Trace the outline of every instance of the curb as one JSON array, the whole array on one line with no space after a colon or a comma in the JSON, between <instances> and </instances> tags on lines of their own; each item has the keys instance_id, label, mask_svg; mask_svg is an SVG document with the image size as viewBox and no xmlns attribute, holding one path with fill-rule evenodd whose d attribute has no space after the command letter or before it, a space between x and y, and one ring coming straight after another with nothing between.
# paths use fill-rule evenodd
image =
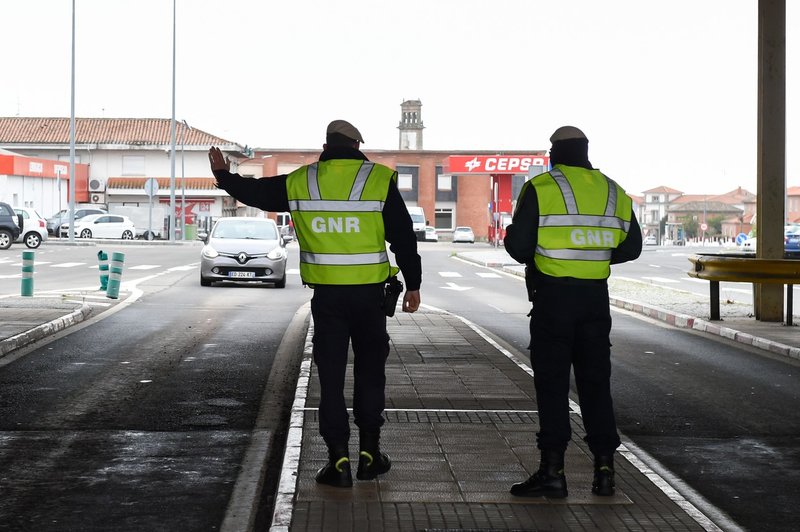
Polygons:
<instances>
[{"instance_id":1,"label":"curb","mask_svg":"<svg viewBox=\"0 0 800 532\"><path fill-rule=\"evenodd\" d=\"M26 346L46 337L54 334L83 321L92 313L92 309L89 305L84 303L78 308L69 314L40 325L27 331L0 341L0 358L15 350Z\"/></svg>"}]
</instances>

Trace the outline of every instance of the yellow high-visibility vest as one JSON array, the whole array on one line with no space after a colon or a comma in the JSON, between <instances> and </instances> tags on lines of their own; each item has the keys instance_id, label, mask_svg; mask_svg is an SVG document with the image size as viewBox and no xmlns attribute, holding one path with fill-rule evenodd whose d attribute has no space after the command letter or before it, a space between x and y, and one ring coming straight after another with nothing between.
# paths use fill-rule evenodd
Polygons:
<instances>
[{"instance_id":1,"label":"yellow high-visibility vest","mask_svg":"<svg viewBox=\"0 0 800 532\"><path fill-rule=\"evenodd\" d=\"M626 238L630 227L632 208L632 201L620 186L597 170L561 165L556 165L552 170L534 177L529 183L536 191L539 208L538 241L534 259L537 269L546 275L557 277L572 277L584 279L606 279L610 274L611 252Z\"/></svg>"},{"instance_id":2,"label":"yellow high-visibility vest","mask_svg":"<svg viewBox=\"0 0 800 532\"><path fill-rule=\"evenodd\" d=\"M300 248L300 274L305 284L354 285L381 283L400 270L390 265L385 243L385 232L382 213L391 180L396 178L396 172L386 166L366 161L346 159L333 159L301 167L287 176L287 193L295 231Z\"/></svg>"}]
</instances>

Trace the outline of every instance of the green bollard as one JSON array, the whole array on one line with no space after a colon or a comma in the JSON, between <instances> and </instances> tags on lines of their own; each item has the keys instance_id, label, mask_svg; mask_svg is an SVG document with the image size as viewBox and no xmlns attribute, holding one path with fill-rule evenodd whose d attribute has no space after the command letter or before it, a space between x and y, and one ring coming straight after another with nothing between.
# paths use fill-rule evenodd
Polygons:
<instances>
[{"instance_id":1,"label":"green bollard","mask_svg":"<svg viewBox=\"0 0 800 532\"><path fill-rule=\"evenodd\" d=\"M124 254L117 252L112 253L109 273L110 271L107 289L107 297L113 299L118 299L119 292L124 261Z\"/></svg>"},{"instance_id":2,"label":"green bollard","mask_svg":"<svg viewBox=\"0 0 800 532\"><path fill-rule=\"evenodd\" d=\"M101 250L97 254L99 263L100 283L101 283L100 290L105 291L107 290L109 275L108 254Z\"/></svg>"},{"instance_id":3,"label":"green bollard","mask_svg":"<svg viewBox=\"0 0 800 532\"><path fill-rule=\"evenodd\" d=\"M34 290L34 281L33 277L34 271L34 262L35 252L31 251L22 251L22 268L21 291L21 296L32 297Z\"/></svg>"}]
</instances>

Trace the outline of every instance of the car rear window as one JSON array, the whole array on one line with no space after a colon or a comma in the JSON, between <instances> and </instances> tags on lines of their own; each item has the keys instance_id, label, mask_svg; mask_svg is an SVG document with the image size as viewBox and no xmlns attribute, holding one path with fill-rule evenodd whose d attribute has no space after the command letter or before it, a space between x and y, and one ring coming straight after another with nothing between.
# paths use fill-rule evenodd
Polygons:
<instances>
[{"instance_id":1,"label":"car rear window","mask_svg":"<svg viewBox=\"0 0 800 532\"><path fill-rule=\"evenodd\" d=\"M278 238L276 229L273 224L257 222L231 222L219 223L215 228L212 236L216 238L241 239L252 239L275 240Z\"/></svg>"}]
</instances>

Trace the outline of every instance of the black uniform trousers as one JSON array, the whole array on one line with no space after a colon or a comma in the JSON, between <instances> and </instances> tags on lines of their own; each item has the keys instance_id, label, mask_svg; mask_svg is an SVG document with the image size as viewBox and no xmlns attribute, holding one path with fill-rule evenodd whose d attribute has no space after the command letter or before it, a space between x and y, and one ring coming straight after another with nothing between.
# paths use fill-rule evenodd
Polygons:
<instances>
[{"instance_id":1,"label":"black uniform trousers","mask_svg":"<svg viewBox=\"0 0 800 532\"><path fill-rule=\"evenodd\" d=\"M334 285L315 285L311 308L314 322L313 345L313 358L318 370L321 392L319 407L319 430L324 440L328 446L347 445L350 434L349 419L344 391L348 359L348 348L351 341L354 355L353 368L354 385L353 398L354 423L362 430L369 432L379 432L384 420L382 415L385 405L385 364L389 351L389 336L386 329L386 316L382 307L384 284L338 286Z\"/></svg>"},{"instance_id":2,"label":"black uniform trousers","mask_svg":"<svg viewBox=\"0 0 800 532\"><path fill-rule=\"evenodd\" d=\"M531 358L534 375L540 430L537 434L537 445L540 450L564 451L571 438L570 412L569 407L570 369L573 368L588 445L594 455L611 455L620 444L614 413L610 389L610 340L611 320L607 285L605 281L576 284L549 282L540 278L536 281L530 325L531 335Z\"/></svg>"}]
</instances>

